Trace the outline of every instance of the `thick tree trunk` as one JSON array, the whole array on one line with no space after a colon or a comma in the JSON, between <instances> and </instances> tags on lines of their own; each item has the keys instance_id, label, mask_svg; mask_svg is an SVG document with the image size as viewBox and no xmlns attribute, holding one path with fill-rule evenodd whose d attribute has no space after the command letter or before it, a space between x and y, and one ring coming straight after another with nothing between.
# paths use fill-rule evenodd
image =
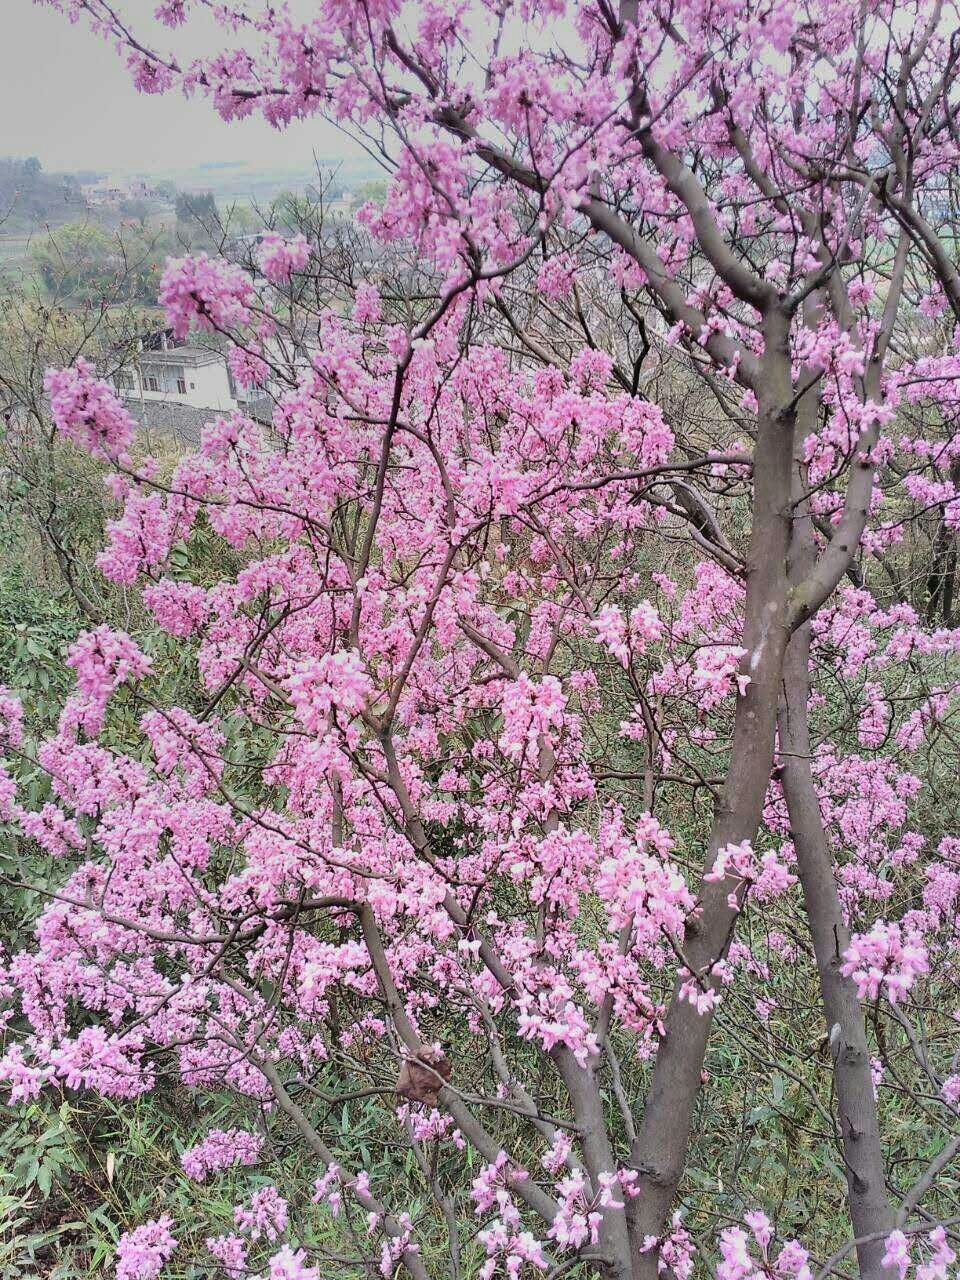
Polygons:
<instances>
[{"instance_id":1,"label":"thick tree trunk","mask_svg":"<svg viewBox=\"0 0 960 1280\"><path fill-rule=\"evenodd\" d=\"M787 557L791 528L790 495L794 416L779 409L790 400L790 370L786 354L787 322L775 315L765 327L767 384L758 419L758 435L754 461L754 506L749 555L743 643L746 654L743 667L751 681L737 702L730 766L704 862L704 872L711 870L721 847L756 837L773 760L777 709L786 639ZM640 1172L641 1194L630 1208L635 1276L652 1280L658 1275L658 1249L643 1250L644 1238L664 1235L684 1168L712 1018L675 994L670 1006L636 1140L632 1145L632 1163ZM707 975L727 950L740 907L727 902L738 882L729 879L704 883L699 917L688 925L682 946L692 971Z\"/></svg>"}]
</instances>

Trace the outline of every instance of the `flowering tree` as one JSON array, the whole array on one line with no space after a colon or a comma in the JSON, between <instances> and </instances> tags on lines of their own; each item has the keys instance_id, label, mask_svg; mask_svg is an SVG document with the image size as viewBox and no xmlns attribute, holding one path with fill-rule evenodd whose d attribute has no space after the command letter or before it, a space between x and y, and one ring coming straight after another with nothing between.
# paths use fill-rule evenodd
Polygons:
<instances>
[{"instance_id":1,"label":"flowering tree","mask_svg":"<svg viewBox=\"0 0 960 1280\"><path fill-rule=\"evenodd\" d=\"M336 1265L429 1275L598 1273L606 1277L690 1276L699 1251L728 1279L826 1274L856 1256L862 1276L945 1277L954 1260L949 1171L958 1154L956 935L960 846L943 813L915 831L912 816L956 770L952 555L959 513L955 319L960 301L948 220L958 171L955 8L937 3L582 5L319 0L304 19L277 7L165 0L157 17L170 28L213 17L227 42L214 56L183 64L106 0L56 0L119 44L141 90L206 93L227 120L261 111L274 125L319 112L362 136L393 172L386 200L359 215L374 246L413 257L404 271L331 276L309 237L266 237L255 274L203 254L168 263L160 296L176 334L210 329L230 338L234 376L278 389L269 429L237 414L217 421L171 476L133 457L134 422L87 364L50 373L47 387L60 433L109 462L122 510L98 563L107 578L130 587L198 671L195 702L171 706L156 690L150 644L98 626L69 655L78 682L54 737L32 746L14 696L3 700L8 753L49 776L50 799L31 807L4 781L3 816L63 866L29 947L6 964L10 1040L0 1071L16 1101L55 1083L133 1099L174 1073L193 1090L253 1101L294 1129L318 1164L313 1200L341 1225ZM701 1124L713 1025L751 1064L804 1081L812 1025L795 984L811 948L819 979L827 1104L814 1097L845 1179L849 1237L775 1240L771 1200L715 1225L704 1188L684 1190L690 1155L725 1143ZM315 1277L280 1188L264 1186L236 1208L234 1229L206 1242L225 1272ZM382 1098L381 1143L405 1172L374 1178L329 1110L339 1097ZM198 1182L263 1159L263 1134L238 1124L183 1152L184 1173ZM116 1270L127 1280L156 1276L186 1228L161 1215L122 1239ZM190 541L201 529L222 539L226 569L214 583L190 576ZM916 1113L924 1144L901 1153L891 1111ZM918 596L904 552L930 538L932 567ZM704 1217L696 1226L676 1212L679 1193Z\"/></svg>"}]
</instances>

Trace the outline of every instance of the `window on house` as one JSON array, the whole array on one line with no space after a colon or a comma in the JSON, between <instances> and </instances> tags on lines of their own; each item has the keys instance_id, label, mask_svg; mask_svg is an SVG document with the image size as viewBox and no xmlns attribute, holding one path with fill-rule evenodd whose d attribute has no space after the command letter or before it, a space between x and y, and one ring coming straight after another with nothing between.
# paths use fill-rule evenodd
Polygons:
<instances>
[{"instance_id":1,"label":"window on house","mask_svg":"<svg viewBox=\"0 0 960 1280\"><path fill-rule=\"evenodd\" d=\"M184 377L177 377L177 390L179 394L186 394L187 386L186 381Z\"/></svg>"},{"instance_id":2,"label":"window on house","mask_svg":"<svg viewBox=\"0 0 960 1280\"><path fill-rule=\"evenodd\" d=\"M156 392L160 390L158 378L152 374L145 377L146 388L147 390Z\"/></svg>"}]
</instances>

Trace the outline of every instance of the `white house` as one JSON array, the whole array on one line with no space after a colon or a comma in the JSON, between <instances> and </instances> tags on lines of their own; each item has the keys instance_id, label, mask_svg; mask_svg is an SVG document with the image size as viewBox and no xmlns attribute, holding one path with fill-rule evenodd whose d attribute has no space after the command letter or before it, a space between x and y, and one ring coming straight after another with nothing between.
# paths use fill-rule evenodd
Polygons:
<instances>
[{"instance_id":1,"label":"white house","mask_svg":"<svg viewBox=\"0 0 960 1280\"><path fill-rule=\"evenodd\" d=\"M121 395L128 400L145 402L160 401L225 412L235 410L249 398L235 383L223 355L216 350L187 344L178 345L164 333L141 344L135 358L115 376L116 386Z\"/></svg>"}]
</instances>

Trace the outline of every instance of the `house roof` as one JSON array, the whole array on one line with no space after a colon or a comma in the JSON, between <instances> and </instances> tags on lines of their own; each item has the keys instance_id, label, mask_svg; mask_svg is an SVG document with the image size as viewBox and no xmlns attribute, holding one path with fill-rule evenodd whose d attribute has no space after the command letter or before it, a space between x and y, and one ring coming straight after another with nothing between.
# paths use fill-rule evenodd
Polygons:
<instances>
[{"instance_id":1,"label":"house roof","mask_svg":"<svg viewBox=\"0 0 960 1280\"><path fill-rule=\"evenodd\" d=\"M196 367L216 363L225 363L225 357L218 351L203 347L183 345L162 350L146 349L137 353L138 363L153 365L179 365Z\"/></svg>"}]
</instances>

